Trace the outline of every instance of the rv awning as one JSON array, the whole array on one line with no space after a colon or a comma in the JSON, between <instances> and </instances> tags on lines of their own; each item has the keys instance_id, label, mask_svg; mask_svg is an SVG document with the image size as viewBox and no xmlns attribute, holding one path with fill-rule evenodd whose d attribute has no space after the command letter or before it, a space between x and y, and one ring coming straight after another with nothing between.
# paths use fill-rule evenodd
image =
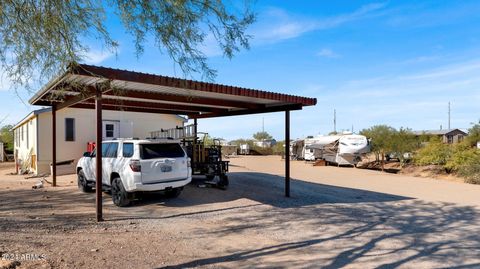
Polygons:
<instances>
[{"instance_id":1,"label":"rv awning","mask_svg":"<svg viewBox=\"0 0 480 269\"><path fill-rule=\"evenodd\" d=\"M304 106L311 106L316 104L317 99L271 92L182 79L116 69L81 64L81 65L70 66L64 74L51 81L30 99L30 104L49 106L56 105L58 110L65 107L88 108L95 108L94 99L97 89L102 88L103 109L139 112L173 114L187 115L191 118L205 118L251 114L292 110L300 110Z\"/></svg>"}]
</instances>

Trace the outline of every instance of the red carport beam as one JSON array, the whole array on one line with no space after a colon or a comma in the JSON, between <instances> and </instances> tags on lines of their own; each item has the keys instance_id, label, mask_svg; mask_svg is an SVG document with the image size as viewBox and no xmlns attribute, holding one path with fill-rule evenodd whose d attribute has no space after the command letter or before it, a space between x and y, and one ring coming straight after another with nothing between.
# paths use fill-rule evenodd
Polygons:
<instances>
[{"instance_id":1,"label":"red carport beam","mask_svg":"<svg viewBox=\"0 0 480 269\"><path fill-rule=\"evenodd\" d=\"M168 94L151 92L125 91L120 90L116 92L114 91L108 92L104 95L112 96L116 96L127 97L150 100L159 100L163 101L176 102L188 104L193 104L208 105L213 107L217 106L224 107L232 107L252 109L257 109L265 107L265 105L239 101L222 99L214 98L201 97L197 96L185 96Z\"/></svg>"}]
</instances>

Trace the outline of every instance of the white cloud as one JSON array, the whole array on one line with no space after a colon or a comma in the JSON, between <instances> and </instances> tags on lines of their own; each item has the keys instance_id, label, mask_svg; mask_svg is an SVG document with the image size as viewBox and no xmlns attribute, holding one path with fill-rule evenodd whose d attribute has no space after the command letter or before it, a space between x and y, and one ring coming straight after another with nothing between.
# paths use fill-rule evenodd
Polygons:
<instances>
[{"instance_id":1,"label":"white cloud","mask_svg":"<svg viewBox=\"0 0 480 269\"><path fill-rule=\"evenodd\" d=\"M359 128L368 127L375 124L387 124L397 128L402 126L417 129L432 129L439 128L440 124L446 127L447 117L447 103L452 102L452 125L456 128L465 128L469 126L469 122L474 120L480 116L477 108L480 101L480 78L478 74L480 70L480 59L475 60L452 63L420 71L412 71L403 75L388 75L360 80L348 81L333 89L322 94L318 101L317 112L313 115L326 115L336 107L338 115L343 114L343 118L339 117L338 124L345 123L348 128L352 122ZM318 126L323 130L329 127L329 117L325 117L321 120L325 124Z\"/></svg>"},{"instance_id":2,"label":"white cloud","mask_svg":"<svg viewBox=\"0 0 480 269\"><path fill-rule=\"evenodd\" d=\"M103 50L91 49L86 53L85 54L83 58L84 58L85 63L90 64L99 64L115 55L115 53L111 51L107 50Z\"/></svg>"},{"instance_id":3,"label":"white cloud","mask_svg":"<svg viewBox=\"0 0 480 269\"><path fill-rule=\"evenodd\" d=\"M317 53L317 56L328 58L338 58L342 56L336 53L330 49L327 49L325 48L321 50Z\"/></svg>"},{"instance_id":4,"label":"white cloud","mask_svg":"<svg viewBox=\"0 0 480 269\"><path fill-rule=\"evenodd\" d=\"M365 5L350 13L319 19L315 19L292 15L283 10L276 8L272 8L266 11L263 15L260 16L259 21L251 32L254 44L273 43L284 40L298 37L308 32L319 30L334 28L346 23L363 19L374 15L374 12L382 9L387 5L384 3L375 3L371 4Z\"/></svg>"},{"instance_id":5,"label":"white cloud","mask_svg":"<svg viewBox=\"0 0 480 269\"><path fill-rule=\"evenodd\" d=\"M296 16L288 13L284 10L277 8L268 8L265 12L261 13L259 19L247 33L254 37L251 41L252 45L258 45L274 43L284 40L296 38L306 33L313 31L332 28L336 27L342 24L361 19L371 15L375 11L382 9L386 5L383 3L376 3L363 6L351 13L320 19L313 19L300 16ZM223 53L212 33L206 36L204 42L200 46L200 50L208 57L212 57L221 56ZM331 52L327 55L318 55L324 57L335 58L339 56L329 49L323 53Z\"/></svg>"}]
</instances>

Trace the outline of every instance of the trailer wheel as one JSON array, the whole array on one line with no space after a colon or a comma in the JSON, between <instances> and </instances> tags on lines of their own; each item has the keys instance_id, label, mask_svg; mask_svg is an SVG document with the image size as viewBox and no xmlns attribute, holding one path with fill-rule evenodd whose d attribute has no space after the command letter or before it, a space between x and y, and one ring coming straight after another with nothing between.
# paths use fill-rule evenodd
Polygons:
<instances>
[{"instance_id":1,"label":"trailer wheel","mask_svg":"<svg viewBox=\"0 0 480 269\"><path fill-rule=\"evenodd\" d=\"M219 188L224 190L227 189L227 188L229 184L228 176L226 175L220 175L219 178L220 176L220 181L218 182L218 186Z\"/></svg>"}]
</instances>

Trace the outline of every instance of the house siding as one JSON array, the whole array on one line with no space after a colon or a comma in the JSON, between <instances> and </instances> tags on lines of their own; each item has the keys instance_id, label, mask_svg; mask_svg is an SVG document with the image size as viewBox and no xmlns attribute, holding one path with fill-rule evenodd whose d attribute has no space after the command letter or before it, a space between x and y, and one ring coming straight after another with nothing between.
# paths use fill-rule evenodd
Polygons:
<instances>
[{"instance_id":1,"label":"house siding","mask_svg":"<svg viewBox=\"0 0 480 269\"><path fill-rule=\"evenodd\" d=\"M57 162L69 160L74 160L75 164L86 150L87 142L95 141L96 128L95 121L95 110L87 109L68 108L57 111L56 115L57 119L56 125L57 149ZM120 137L136 137L143 138L148 137L150 132L161 129L172 128L176 126L183 126L183 120L179 117L175 115L129 112L103 111L103 120L119 121ZM38 174L50 173L50 164L52 160L52 112L46 112L36 115L36 126L29 129L31 139L30 144L35 140L35 151L37 155L37 168L33 171ZM75 118L75 141L65 141L65 118ZM25 141L19 141L22 147L26 144Z\"/></svg>"},{"instance_id":2,"label":"house siding","mask_svg":"<svg viewBox=\"0 0 480 269\"><path fill-rule=\"evenodd\" d=\"M35 171L37 170L37 164L36 159L38 158L37 149L36 130L37 132L37 120L34 115L26 120L14 130L14 151L15 161L20 164L20 168L26 165L30 170Z\"/></svg>"}]
</instances>

